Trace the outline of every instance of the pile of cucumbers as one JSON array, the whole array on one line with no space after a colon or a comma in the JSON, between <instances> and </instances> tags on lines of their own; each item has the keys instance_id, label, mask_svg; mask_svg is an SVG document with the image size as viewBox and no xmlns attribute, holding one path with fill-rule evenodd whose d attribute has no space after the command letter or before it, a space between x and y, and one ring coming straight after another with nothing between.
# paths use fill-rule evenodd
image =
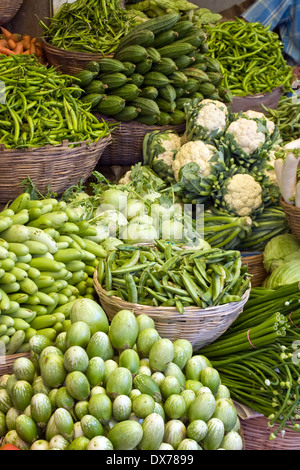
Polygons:
<instances>
[{"instance_id":1,"label":"pile of cucumbers","mask_svg":"<svg viewBox=\"0 0 300 470\"><path fill-rule=\"evenodd\" d=\"M30 339L31 358L19 358L14 361L12 373L0 377L0 445L13 445L22 450L135 450L139 451L160 450L168 451L229 450L243 450L240 421L228 388L221 384L219 373L203 355L194 354L191 343L184 339L171 340L160 337L152 319L144 314L136 316L130 310L121 310L115 315L110 324L103 325L101 330L92 333L87 323L79 320L72 323L66 333L61 333L53 346L43 335L36 335ZM183 464L186 458L183 453Z\"/></svg>"},{"instance_id":2,"label":"pile of cucumbers","mask_svg":"<svg viewBox=\"0 0 300 470\"><path fill-rule=\"evenodd\" d=\"M177 125L185 122L184 103L194 99L201 100L205 98L217 99L230 102L232 96L221 85L223 78L218 61L208 56L208 50L205 31L178 13L170 13L142 23L135 27L120 41L119 45L112 58L107 57L98 62L91 62L75 76L80 79L79 85L84 91L81 97L82 102L90 104L92 110L104 115L111 116L118 121L137 121L144 124L153 125Z\"/></svg>"},{"instance_id":3,"label":"pile of cucumbers","mask_svg":"<svg viewBox=\"0 0 300 470\"><path fill-rule=\"evenodd\" d=\"M38 332L53 341L56 337L67 325L71 306L76 299L83 297L94 299L93 274L100 258L107 256L104 248L87 237L95 235L95 228L84 220L79 220L78 214L64 202L51 197L38 200L31 199L30 193L22 193L6 208L0 211L0 355L29 351L29 339Z\"/></svg>"}]
</instances>

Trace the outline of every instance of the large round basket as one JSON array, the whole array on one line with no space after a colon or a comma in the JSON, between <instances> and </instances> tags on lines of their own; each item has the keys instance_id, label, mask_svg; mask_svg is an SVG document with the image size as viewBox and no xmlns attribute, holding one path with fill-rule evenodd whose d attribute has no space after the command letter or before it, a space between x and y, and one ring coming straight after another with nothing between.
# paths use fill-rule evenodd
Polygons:
<instances>
[{"instance_id":1,"label":"large round basket","mask_svg":"<svg viewBox=\"0 0 300 470\"><path fill-rule=\"evenodd\" d=\"M16 14L20 8L23 2L23 0L1 0L0 5L0 25L3 25L9 22Z\"/></svg>"},{"instance_id":2,"label":"large round basket","mask_svg":"<svg viewBox=\"0 0 300 470\"><path fill-rule=\"evenodd\" d=\"M250 96L234 96L231 105L230 105L232 112L236 112L252 110L265 113L261 105L263 104L267 108L276 109L279 101L283 92L283 88L284 87L280 86L275 88L269 93L249 95Z\"/></svg>"},{"instance_id":3,"label":"large round basket","mask_svg":"<svg viewBox=\"0 0 300 470\"><path fill-rule=\"evenodd\" d=\"M277 429L277 425L271 428L268 425L268 419L263 416L258 416L240 420L244 436L245 450L296 450L300 450L300 433L286 428L283 436L280 431L274 440L269 439L271 433Z\"/></svg>"},{"instance_id":4,"label":"large round basket","mask_svg":"<svg viewBox=\"0 0 300 470\"><path fill-rule=\"evenodd\" d=\"M44 193L50 190L59 194L63 193L70 185L76 184L80 181L85 182L91 175L101 157L102 153L106 146L110 144L111 140L110 135L105 138L101 139L93 143L81 142L75 147L71 147L68 141L64 142L59 146L48 146L40 148L34 148L26 150L0 149L0 162L1 166L0 179L0 204L6 204L9 200L13 199L25 189L20 185L28 176L32 180L38 190L42 193Z\"/></svg>"},{"instance_id":5,"label":"large round basket","mask_svg":"<svg viewBox=\"0 0 300 470\"><path fill-rule=\"evenodd\" d=\"M292 204L288 204L281 198L280 202L283 209L286 215L288 222L288 224L294 236L299 240L300 240L300 208L296 207Z\"/></svg>"},{"instance_id":6,"label":"large round basket","mask_svg":"<svg viewBox=\"0 0 300 470\"><path fill-rule=\"evenodd\" d=\"M24 352L22 353L17 353L9 355L0 356L0 377L7 374L11 374L14 362L17 358L24 357L30 358L30 352Z\"/></svg>"},{"instance_id":7,"label":"large round basket","mask_svg":"<svg viewBox=\"0 0 300 470\"><path fill-rule=\"evenodd\" d=\"M249 297L250 289L244 294L240 302L234 302L219 306L202 309L195 307L185 308L184 313L180 314L175 307L154 307L136 304L125 301L115 296L107 296L105 291L98 282L96 269L94 275L94 287L98 295L100 303L107 315L110 322L119 310L125 309L130 310L136 315L145 314L154 320L156 328L160 336L174 341L183 338L190 341L195 351L211 343L221 336L230 326L243 310L243 308Z\"/></svg>"},{"instance_id":8,"label":"large round basket","mask_svg":"<svg viewBox=\"0 0 300 470\"><path fill-rule=\"evenodd\" d=\"M60 71L65 74L74 75L81 70L84 69L87 64L92 61L99 61L105 56L101 53L88 53L72 51L65 50L51 45L44 39L42 39L42 42L46 57L49 65L56 67ZM113 57L113 55L111 54L104 57Z\"/></svg>"},{"instance_id":9,"label":"large round basket","mask_svg":"<svg viewBox=\"0 0 300 470\"><path fill-rule=\"evenodd\" d=\"M264 267L263 260L264 260L263 253L241 252L242 258L242 265L248 265L248 273L252 275L251 282L251 287L260 287L268 275Z\"/></svg>"},{"instance_id":10,"label":"large round basket","mask_svg":"<svg viewBox=\"0 0 300 470\"><path fill-rule=\"evenodd\" d=\"M101 161L101 166L111 166L115 165L126 166L130 166L143 161L143 153L142 148L145 135L153 131L160 131L171 130L180 134L184 133L186 125L182 124L174 126L166 125L165 126L149 125L142 124L136 121L124 122L119 123L111 117L94 113L99 120L102 119L113 124L118 125L112 132L112 143L103 153Z\"/></svg>"}]
</instances>

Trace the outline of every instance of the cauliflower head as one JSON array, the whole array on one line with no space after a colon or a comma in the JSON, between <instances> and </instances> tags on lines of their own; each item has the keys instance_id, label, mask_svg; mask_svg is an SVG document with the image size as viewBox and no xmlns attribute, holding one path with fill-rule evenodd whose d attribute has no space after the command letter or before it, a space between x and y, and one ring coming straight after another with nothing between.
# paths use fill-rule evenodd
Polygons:
<instances>
[{"instance_id":1,"label":"cauliflower head","mask_svg":"<svg viewBox=\"0 0 300 470\"><path fill-rule=\"evenodd\" d=\"M200 169L200 173L204 176L209 176L211 172L211 165L210 161L217 151L216 147L210 144L205 143L201 140L194 141L190 141L182 145L178 151L172 163L172 167L174 175L175 181L179 182L179 174L181 169L187 164L192 162L197 163Z\"/></svg>"},{"instance_id":2,"label":"cauliflower head","mask_svg":"<svg viewBox=\"0 0 300 470\"><path fill-rule=\"evenodd\" d=\"M267 130L271 136L273 133L275 129L275 123L268 119L266 117L263 113L256 111L252 110L248 110L244 112L243 111L242 116L243 116L250 119L258 119L264 123L265 122L266 124Z\"/></svg>"},{"instance_id":3,"label":"cauliflower head","mask_svg":"<svg viewBox=\"0 0 300 470\"><path fill-rule=\"evenodd\" d=\"M266 141L266 137L264 132L259 131L259 125L257 121L243 117L241 117L230 123L226 131L226 135L231 135L234 139L239 149L240 149L247 154L252 154L261 148Z\"/></svg>"},{"instance_id":4,"label":"cauliflower head","mask_svg":"<svg viewBox=\"0 0 300 470\"><path fill-rule=\"evenodd\" d=\"M154 158L152 166L155 171L155 165L161 160L170 168L172 164L174 157L174 153L180 148L181 144L181 137L175 133L170 133L166 134L164 133L158 141L159 145L165 150L162 152L157 154Z\"/></svg>"},{"instance_id":5,"label":"cauliflower head","mask_svg":"<svg viewBox=\"0 0 300 470\"><path fill-rule=\"evenodd\" d=\"M196 124L201 126L205 128L209 132L218 131L216 132L224 131L226 126L226 122L228 114L228 110L225 104L217 100L205 99L201 101L201 105L196 119Z\"/></svg>"},{"instance_id":6,"label":"cauliflower head","mask_svg":"<svg viewBox=\"0 0 300 470\"><path fill-rule=\"evenodd\" d=\"M224 200L228 209L232 212L239 216L249 216L262 205L263 201L262 196L262 186L249 174L237 173L230 178L228 183L226 186L226 192L224 196Z\"/></svg>"},{"instance_id":7,"label":"cauliflower head","mask_svg":"<svg viewBox=\"0 0 300 470\"><path fill-rule=\"evenodd\" d=\"M204 99L197 105L187 105L186 110L186 132L187 140L198 139L216 138L222 135L227 127L229 114L227 106L221 101L209 99Z\"/></svg>"}]
</instances>

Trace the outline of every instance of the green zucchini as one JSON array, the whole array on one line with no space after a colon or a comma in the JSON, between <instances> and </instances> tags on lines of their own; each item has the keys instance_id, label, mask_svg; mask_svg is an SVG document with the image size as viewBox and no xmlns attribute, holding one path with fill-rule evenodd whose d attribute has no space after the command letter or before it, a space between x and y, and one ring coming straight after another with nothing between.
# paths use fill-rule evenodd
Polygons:
<instances>
[{"instance_id":1,"label":"green zucchini","mask_svg":"<svg viewBox=\"0 0 300 470\"><path fill-rule=\"evenodd\" d=\"M170 124L170 123L172 119L170 114L166 112L161 112L160 114L159 121L159 125L166 125Z\"/></svg>"},{"instance_id":2,"label":"green zucchini","mask_svg":"<svg viewBox=\"0 0 300 470\"><path fill-rule=\"evenodd\" d=\"M100 80L92 80L92 81L84 90L85 94L94 93L105 93L106 89L107 89L107 85L105 84Z\"/></svg>"},{"instance_id":3,"label":"green zucchini","mask_svg":"<svg viewBox=\"0 0 300 470\"><path fill-rule=\"evenodd\" d=\"M113 116L121 112L125 107L126 101L122 98L115 95L106 95L95 108L95 110L102 114L104 114L109 116Z\"/></svg>"},{"instance_id":4,"label":"green zucchini","mask_svg":"<svg viewBox=\"0 0 300 470\"><path fill-rule=\"evenodd\" d=\"M125 106L123 110L115 115L114 114L114 119L116 119L118 121L131 121L135 119L139 114L139 113L136 107L132 106Z\"/></svg>"},{"instance_id":5,"label":"green zucchini","mask_svg":"<svg viewBox=\"0 0 300 470\"><path fill-rule=\"evenodd\" d=\"M170 30L166 30L155 36L154 43L153 41L152 47L159 48L168 45L172 43L178 38L178 34L176 31Z\"/></svg>"},{"instance_id":6,"label":"green zucchini","mask_svg":"<svg viewBox=\"0 0 300 470\"><path fill-rule=\"evenodd\" d=\"M217 59L207 56L205 56L204 59L203 59L206 65L208 73L209 72L221 72L220 63Z\"/></svg>"},{"instance_id":7,"label":"green zucchini","mask_svg":"<svg viewBox=\"0 0 300 470\"><path fill-rule=\"evenodd\" d=\"M99 75L99 79L107 86L108 90L109 90L120 87L126 84L128 80L127 76L121 72L117 72L115 73L101 74Z\"/></svg>"},{"instance_id":8,"label":"green zucchini","mask_svg":"<svg viewBox=\"0 0 300 470\"><path fill-rule=\"evenodd\" d=\"M124 62L128 61L136 64L141 61L148 57L147 49L145 47L138 45L132 45L124 48L120 49L118 53L116 53L114 57L122 62Z\"/></svg>"},{"instance_id":9,"label":"green zucchini","mask_svg":"<svg viewBox=\"0 0 300 470\"><path fill-rule=\"evenodd\" d=\"M88 70L98 75L100 71L100 66L98 61L91 61L85 66L85 70Z\"/></svg>"},{"instance_id":10,"label":"green zucchini","mask_svg":"<svg viewBox=\"0 0 300 470\"><path fill-rule=\"evenodd\" d=\"M130 45L140 45L146 47L150 46L154 43L155 36L153 32L147 29L136 32L134 31L129 32L126 36L123 37L119 43L118 47L116 50L116 52Z\"/></svg>"},{"instance_id":11,"label":"green zucchini","mask_svg":"<svg viewBox=\"0 0 300 470\"><path fill-rule=\"evenodd\" d=\"M156 100L156 104L157 104L160 110L160 111L169 113L174 112L176 108L176 104L175 101L168 101L160 97L159 96Z\"/></svg>"},{"instance_id":12,"label":"green zucchini","mask_svg":"<svg viewBox=\"0 0 300 470\"><path fill-rule=\"evenodd\" d=\"M181 21L177 22L177 24L173 26L173 30L178 33L178 39L180 39L184 37L194 28L194 24L192 21L186 20L185 21Z\"/></svg>"},{"instance_id":13,"label":"green zucchini","mask_svg":"<svg viewBox=\"0 0 300 470\"><path fill-rule=\"evenodd\" d=\"M185 94L189 94L190 95L194 93L199 90L200 83L198 79L188 77L188 79L186 85L184 86L185 92Z\"/></svg>"},{"instance_id":14,"label":"green zucchini","mask_svg":"<svg viewBox=\"0 0 300 470\"><path fill-rule=\"evenodd\" d=\"M159 96L164 99L171 102L176 100L176 91L174 87L170 84L165 85L167 86L161 87L158 90L158 92Z\"/></svg>"},{"instance_id":15,"label":"green zucchini","mask_svg":"<svg viewBox=\"0 0 300 470\"><path fill-rule=\"evenodd\" d=\"M178 67L173 59L165 57L162 57L158 63L154 63L152 67L152 71L157 71L167 76L176 71Z\"/></svg>"},{"instance_id":16,"label":"green zucchini","mask_svg":"<svg viewBox=\"0 0 300 470\"><path fill-rule=\"evenodd\" d=\"M126 100L132 100L138 97L140 93L140 89L134 84L130 83L128 83L120 87L112 90L111 94L118 96L125 99Z\"/></svg>"},{"instance_id":17,"label":"green zucchini","mask_svg":"<svg viewBox=\"0 0 300 470\"><path fill-rule=\"evenodd\" d=\"M223 75L221 73L217 72L207 71L207 75L212 84L216 86L217 87L222 83L223 79Z\"/></svg>"},{"instance_id":18,"label":"green zucchini","mask_svg":"<svg viewBox=\"0 0 300 470\"><path fill-rule=\"evenodd\" d=\"M142 89L139 96L141 97L148 98L154 100L157 98L158 94L158 90L156 87L152 86L147 86Z\"/></svg>"},{"instance_id":19,"label":"green zucchini","mask_svg":"<svg viewBox=\"0 0 300 470\"><path fill-rule=\"evenodd\" d=\"M131 62L123 62L124 70L123 72L127 77L132 75L135 71L136 67L136 64L134 64Z\"/></svg>"},{"instance_id":20,"label":"green zucchini","mask_svg":"<svg viewBox=\"0 0 300 470\"><path fill-rule=\"evenodd\" d=\"M209 95L211 95L216 92L216 88L212 83L206 82L202 82L204 83L200 83L197 91L198 91L204 95L204 96Z\"/></svg>"},{"instance_id":21,"label":"green zucchini","mask_svg":"<svg viewBox=\"0 0 300 470\"><path fill-rule=\"evenodd\" d=\"M136 107L139 111L139 115L154 115L159 116L160 112L159 108L156 102L156 101L147 98L143 98L139 97L129 102L128 101L128 105Z\"/></svg>"},{"instance_id":22,"label":"green zucchini","mask_svg":"<svg viewBox=\"0 0 300 470\"><path fill-rule=\"evenodd\" d=\"M178 70L181 70L188 67L192 64L194 63L194 58L187 55L183 55L179 57L175 59L174 58L174 63L175 63Z\"/></svg>"},{"instance_id":23,"label":"green zucchini","mask_svg":"<svg viewBox=\"0 0 300 470\"><path fill-rule=\"evenodd\" d=\"M179 125L184 123L186 119L186 117L185 112L181 110L175 109L175 111L171 114L171 118L170 123L172 125Z\"/></svg>"},{"instance_id":24,"label":"green zucchini","mask_svg":"<svg viewBox=\"0 0 300 470\"><path fill-rule=\"evenodd\" d=\"M158 51L160 53L161 57L168 57L174 59L192 52L195 48L196 47L187 42L181 41L175 41L175 42L169 45L159 48Z\"/></svg>"},{"instance_id":25,"label":"green zucchini","mask_svg":"<svg viewBox=\"0 0 300 470\"><path fill-rule=\"evenodd\" d=\"M153 63L157 63L161 60L161 56L159 52L158 52L156 48L152 47L148 47L147 50L148 56L152 61Z\"/></svg>"},{"instance_id":26,"label":"green zucchini","mask_svg":"<svg viewBox=\"0 0 300 470\"><path fill-rule=\"evenodd\" d=\"M184 88L187 82L187 76L181 71L178 71L174 72L170 75L168 77L170 81L170 82L175 88L177 87Z\"/></svg>"},{"instance_id":27,"label":"green zucchini","mask_svg":"<svg viewBox=\"0 0 300 470\"><path fill-rule=\"evenodd\" d=\"M208 82L210 81L208 75L203 71L197 68L191 67L187 68L182 71L188 78L193 78L199 81L200 82Z\"/></svg>"},{"instance_id":28,"label":"green zucchini","mask_svg":"<svg viewBox=\"0 0 300 470\"><path fill-rule=\"evenodd\" d=\"M153 32L155 36L163 31L171 29L177 22L181 17L180 13L172 12L159 17L154 18L141 23L131 30L131 34L135 34L139 31L144 30L149 30Z\"/></svg>"},{"instance_id":29,"label":"green zucchini","mask_svg":"<svg viewBox=\"0 0 300 470\"><path fill-rule=\"evenodd\" d=\"M95 108L106 95L105 94L93 93L89 93L91 94L87 94L81 98L81 101L86 104L90 104L91 109Z\"/></svg>"},{"instance_id":30,"label":"green zucchini","mask_svg":"<svg viewBox=\"0 0 300 470\"><path fill-rule=\"evenodd\" d=\"M144 75L144 80L143 84L146 86L153 86L157 88L167 85L170 81L168 77L163 74L159 72L153 72L151 71Z\"/></svg>"},{"instance_id":31,"label":"green zucchini","mask_svg":"<svg viewBox=\"0 0 300 470\"><path fill-rule=\"evenodd\" d=\"M153 62L152 62L151 58L146 58L138 63L137 65L136 63L136 73L143 75L150 71L152 67Z\"/></svg>"},{"instance_id":32,"label":"green zucchini","mask_svg":"<svg viewBox=\"0 0 300 470\"><path fill-rule=\"evenodd\" d=\"M132 83L139 87L141 87L143 85L144 81L144 76L141 74L137 73L134 73L129 77L128 82L131 83Z\"/></svg>"},{"instance_id":33,"label":"green zucchini","mask_svg":"<svg viewBox=\"0 0 300 470\"><path fill-rule=\"evenodd\" d=\"M76 73L75 77L81 81L78 84L83 88L84 88L90 84L95 77L95 72L93 72L89 70L80 70L80 71Z\"/></svg>"},{"instance_id":34,"label":"green zucchini","mask_svg":"<svg viewBox=\"0 0 300 470\"><path fill-rule=\"evenodd\" d=\"M104 58L100 60L99 65L100 69L100 73L109 73L123 72L124 70L124 66L122 62L113 58Z\"/></svg>"}]
</instances>

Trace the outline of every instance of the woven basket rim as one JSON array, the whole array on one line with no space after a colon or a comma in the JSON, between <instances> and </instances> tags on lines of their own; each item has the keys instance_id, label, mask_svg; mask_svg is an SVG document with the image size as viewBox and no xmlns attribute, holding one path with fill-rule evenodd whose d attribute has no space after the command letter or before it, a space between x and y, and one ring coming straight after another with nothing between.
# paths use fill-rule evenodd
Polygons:
<instances>
[{"instance_id":1,"label":"woven basket rim","mask_svg":"<svg viewBox=\"0 0 300 470\"><path fill-rule=\"evenodd\" d=\"M131 303L120 298L116 296L106 296L106 291L102 287L99 282L97 277L98 273L97 267L94 273L94 285L97 292L104 296L108 299L112 299L116 304L119 300L123 304L127 306L128 309L132 310L141 309L145 310L145 313L150 310L153 315L156 311L158 315L159 314L163 314L163 318L167 318L167 316L177 316L182 321L186 314L194 314L205 313L205 316L209 317L211 315L231 313L234 309L239 307L240 305L242 306L248 300L250 293L251 287L244 293L240 301L236 302L231 302L226 304L210 307L203 309L196 306L186 307L184 309L184 313L180 314L175 307L166 307L158 306L158 307L146 305L141 304Z\"/></svg>"},{"instance_id":2,"label":"woven basket rim","mask_svg":"<svg viewBox=\"0 0 300 470\"><path fill-rule=\"evenodd\" d=\"M52 145L50 144L46 146L40 147L36 147L21 149L10 149L4 148L2 149L0 144L0 157L4 155L8 156L7 154L13 155L11 154L21 155L26 154L37 153L47 151L53 151L74 150L78 148L84 148L82 147L91 148L96 148L101 145L105 143L111 142L112 138L110 132L107 136L101 137L95 141L89 141L69 142L66 138L61 144L57 145Z\"/></svg>"},{"instance_id":3,"label":"woven basket rim","mask_svg":"<svg viewBox=\"0 0 300 470\"><path fill-rule=\"evenodd\" d=\"M115 55L113 54L104 54L101 52L96 53L90 52L76 51L60 48L49 43L43 35L41 39L42 44L47 54L47 50L60 55L67 55L75 57L73 58L82 59L93 60L93 58L98 59L109 57L113 57Z\"/></svg>"},{"instance_id":4,"label":"woven basket rim","mask_svg":"<svg viewBox=\"0 0 300 470\"><path fill-rule=\"evenodd\" d=\"M282 197L281 196L280 203L283 208L285 212L286 210L290 215L291 213L294 214L292 215L297 217L299 215L300 217L300 207L296 207L295 205L286 203Z\"/></svg>"}]
</instances>

